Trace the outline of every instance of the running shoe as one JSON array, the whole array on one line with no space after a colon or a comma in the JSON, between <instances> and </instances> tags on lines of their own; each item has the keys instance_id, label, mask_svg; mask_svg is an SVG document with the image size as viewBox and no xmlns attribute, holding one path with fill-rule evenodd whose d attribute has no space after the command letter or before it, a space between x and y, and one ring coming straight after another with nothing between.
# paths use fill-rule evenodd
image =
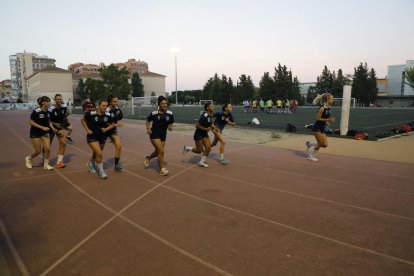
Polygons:
<instances>
[{"instance_id":1,"label":"running shoe","mask_svg":"<svg viewBox=\"0 0 414 276\"><path fill-rule=\"evenodd\" d=\"M49 164L48 164L42 168L45 170L53 170L54 168Z\"/></svg>"},{"instance_id":2,"label":"running shoe","mask_svg":"<svg viewBox=\"0 0 414 276\"><path fill-rule=\"evenodd\" d=\"M206 163L204 162L200 162L197 164L201 167L207 168L210 166Z\"/></svg>"},{"instance_id":3,"label":"running shoe","mask_svg":"<svg viewBox=\"0 0 414 276\"><path fill-rule=\"evenodd\" d=\"M144 168L148 168L150 165L149 160L147 155L144 161Z\"/></svg>"},{"instance_id":4,"label":"running shoe","mask_svg":"<svg viewBox=\"0 0 414 276\"><path fill-rule=\"evenodd\" d=\"M220 163L223 165L227 165L231 162L229 160L223 159L219 161L221 162Z\"/></svg>"},{"instance_id":5,"label":"running shoe","mask_svg":"<svg viewBox=\"0 0 414 276\"><path fill-rule=\"evenodd\" d=\"M165 176L167 176L169 172L166 168L162 168L160 171L160 175Z\"/></svg>"},{"instance_id":6,"label":"running shoe","mask_svg":"<svg viewBox=\"0 0 414 276\"><path fill-rule=\"evenodd\" d=\"M123 169L122 165L118 163L118 164L114 166L114 170L117 172L121 172Z\"/></svg>"},{"instance_id":7,"label":"running shoe","mask_svg":"<svg viewBox=\"0 0 414 276\"><path fill-rule=\"evenodd\" d=\"M317 162L318 160L319 162L319 159L313 156L309 155L307 159L311 161Z\"/></svg>"},{"instance_id":8,"label":"running shoe","mask_svg":"<svg viewBox=\"0 0 414 276\"><path fill-rule=\"evenodd\" d=\"M66 136L67 143L69 144L73 144L73 141L71 137L70 136Z\"/></svg>"},{"instance_id":9,"label":"running shoe","mask_svg":"<svg viewBox=\"0 0 414 276\"><path fill-rule=\"evenodd\" d=\"M56 167L59 168L63 168L67 165L62 161L60 161L56 163Z\"/></svg>"},{"instance_id":10,"label":"running shoe","mask_svg":"<svg viewBox=\"0 0 414 276\"><path fill-rule=\"evenodd\" d=\"M184 144L183 149L183 155L185 155L188 151L186 146Z\"/></svg>"},{"instance_id":11,"label":"running shoe","mask_svg":"<svg viewBox=\"0 0 414 276\"><path fill-rule=\"evenodd\" d=\"M29 170L30 169L32 168L32 158L31 160L30 156L28 156L25 158L26 166Z\"/></svg>"},{"instance_id":12,"label":"running shoe","mask_svg":"<svg viewBox=\"0 0 414 276\"><path fill-rule=\"evenodd\" d=\"M96 173L95 165L94 162L88 162L87 165L89 172L94 174L95 173Z\"/></svg>"},{"instance_id":13,"label":"running shoe","mask_svg":"<svg viewBox=\"0 0 414 276\"><path fill-rule=\"evenodd\" d=\"M98 174L101 179L107 179L108 176L107 175L103 170L101 172L99 169Z\"/></svg>"}]
</instances>

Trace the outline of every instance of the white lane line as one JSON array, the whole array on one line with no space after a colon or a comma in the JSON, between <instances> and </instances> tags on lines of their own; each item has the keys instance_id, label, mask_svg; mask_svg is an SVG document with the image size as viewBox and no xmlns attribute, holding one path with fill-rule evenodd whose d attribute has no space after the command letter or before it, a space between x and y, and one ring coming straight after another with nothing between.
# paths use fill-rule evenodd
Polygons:
<instances>
[{"instance_id":1,"label":"white lane line","mask_svg":"<svg viewBox=\"0 0 414 276\"><path fill-rule=\"evenodd\" d=\"M304 234L310 236L324 240L347 247L372 254L378 256L388 259L414 266L414 262L396 257L382 253L366 248L338 240L322 235L311 232L298 228L288 225L281 223L262 217L237 209L208 200L199 197L179 190L169 186L162 186L162 188L168 189L181 194L206 203L240 214L265 222L275 225Z\"/></svg>"},{"instance_id":2,"label":"white lane line","mask_svg":"<svg viewBox=\"0 0 414 276\"><path fill-rule=\"evenodd\" d=\"M6 241L8 247L11 252L16 263L22 275L27 276L31 275L30 274L27 269L20 256L13 243L1 218L0 219L0 229Z\"/></svg>"}]
</instances>

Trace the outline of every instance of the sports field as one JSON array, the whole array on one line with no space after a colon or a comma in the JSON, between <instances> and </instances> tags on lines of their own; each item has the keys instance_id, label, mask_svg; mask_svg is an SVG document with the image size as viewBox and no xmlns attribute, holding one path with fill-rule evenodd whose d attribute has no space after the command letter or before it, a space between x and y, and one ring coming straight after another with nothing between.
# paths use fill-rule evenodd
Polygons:
<instances>
[{"instance_id":1,"label":"sports field","mask_svg":"<svg viewBox=\"0 0 414 276\"><path fill-rule=\"evenodd\" d=\"M402 125L414 120L414 108L403 108L399 109L389 108L351 108L349 123L349 129L352 129L369 134L369 139L375 140L375 134L389 131L394 127ZM311 130L304 127L307 124L313 123L316 117L317 107L299 107L298 111L294 114L278 114L274 113L270 114L264 113L244 113L243 108L238 106L233 108L233 114L238 126L245 127L252 127L280 131L285 131L287 123L290 123L296 126L298 133L311 133ZM175 121L179 123L194 123L198 118L202 107L198 106L172 106L171 109L174 113ZM134 111L134 116L132 116L132 110L128 108L123 109L124 113L127 118L141 119L144 120L152 109L151 107L136 107ZM331 126L333 130L340 128L341 112L341 107L333 107L330 114L337 119ZM257 118L260 122L260 126L253 126L248 124L253 118ZM216 106L214 111L220 111L221 106ZM276 112L275 107L272 112Z\"/></svg>"},{"instance_id":2,"label":"sports field","mask_svg":"<svg viewBox=\"0 0 414 276\"><path fill-rule=\"evenodd\" d=\"M144 121L125 120L125 126L119 129L123 146L121 161L125 169L122 173L113 171L114 145L108 144L103 152L108 179L102 180L87 171L86 165L92 153L85 140L85 133L80 123L80 116L71 115L74 145L68 145L65 156L66 168L44 171L39 157L33 161L33 169L26 169L24 159L31 151L28 121L31 111L2 111L0 115L2 153L0 171L0 275L243 275L414 275L414 172L411 164L332 155L321 152L319 162L309 162L303 150L288 150L228 141L226 148L226 158L232 162L225 167L217 161L217 147L208 157L209 169L197 167L199 156L192 154L182 155L182 146L195 144L191 136L174 131L168 133L165 161L170 174L166 177L160 176L154 159L146 170L142 163L145 156L153 150L145 130ZM55 165L57 145L53 142L51 164ZM341 139L332 139L331 143L338 143Z\"/></svg>"}]
</instances>

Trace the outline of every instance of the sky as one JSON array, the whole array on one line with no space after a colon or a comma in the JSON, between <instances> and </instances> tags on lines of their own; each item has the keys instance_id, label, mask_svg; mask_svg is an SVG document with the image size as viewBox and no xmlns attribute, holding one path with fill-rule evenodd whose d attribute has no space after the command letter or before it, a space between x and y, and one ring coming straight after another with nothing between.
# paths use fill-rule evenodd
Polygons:
<instances>
[{"instance_id":1,"label":"sky","mask_svg":"<svg viewBox=\"0 0 414 276\"><path fill-rule=\"evenodd\" d=\"M0 0L1 41L0 46L0 80L10 79L9 55L25 51L55 58L57 67L67 69L68 65L76 62L109 64L126 61L131 58L148 62L150 71L166 75L166 92L175 91L175 55L172 49L179 49L177 56L177 78L178 90L202 89L207 80L216 73L231 77L235 83L241 74L250 75L257 87L264 72L274 73L274 67L279 64L286 65L301 82L314 82L321 73L325 65L332 71L341 68L345 74L352 74L355 67L364 62L376 70L378 79L386 77L388 65L398 65L414 59L414 0L350 0L346 1L324 0L258 0L254 1L236 0L177 0L173 1L109 0L58 0Z\"/></svg>"}]
</instances>

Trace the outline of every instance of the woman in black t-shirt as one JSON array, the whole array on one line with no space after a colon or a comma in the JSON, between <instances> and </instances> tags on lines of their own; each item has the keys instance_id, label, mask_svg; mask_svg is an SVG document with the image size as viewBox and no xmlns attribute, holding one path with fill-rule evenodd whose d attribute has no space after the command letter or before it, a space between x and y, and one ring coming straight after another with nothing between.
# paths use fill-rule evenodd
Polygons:
<instances>
[{"instance_id":1,"label":"woman in black t-shirt","mask_svg":"<svg viewBox=\"0 0 414 276\"><path fill-rule=\"evenodd\" d=\"M196 147L195 148L187 146L184 146L183 150L183 154L184 154L190 151L200 154L203 153L200 161L198 165L205 168L209 167L206 162L206 158L207 158L211 149L211 144L209 136L208 131L212 130L215 133L220 131L214 126L213 121L212 114L214 110L214 105L211 103L206 103L204 106L204 111L201 115L196 125L196 130L194 134L194 138Z\"/></svg>"},{"instance_id":2,"label":"woman in black t-shirt","mask_svg":"<svg viewBox=\"0 0 414 276\"><path fill-rule=\"evenodd\" d=\"M82 117L81 122L87 134L87 142L90 147L93 151L92 157L90 161L87 165L90 172L93 173L97 172L100 178L105 179L107 178L107 176L103 169L103 158L102 151L105 145L106 139L108 138L108 134L115 126L110 115L106 110L108 104L106 100L101 100L98 105L97 111L90 111L85 113L84 117Z\"/></svg>"},{"instance_id":3,"label":"woman in black t-shirt","mask_svg":"<svg viewBox=\"0 0 414 276\"><path fill-rule=\"evenodd\" d=\"M34 110L31 114L29 124L31 125L30 132L30 136L34 151L33 153L25 158L26 162L26 167L30 169L32 168L32 159L41 153L41 146L43 146L44 153L43 158L43 168L46 170L52 170L53 168L49 163L50 148L50 144L49 131L57 132L53 126L50 121L50 115L48 110L50 103L50 97L44 96L37 100L39 107Z\"/></svg>"},{"instance_id":4,"label":"woman in black t-shirt","mask_svg":"<svg viewBox=\"0 0 414 276\"><path fill-rule=\"evenodd\" d=\"M167 128L170 132L172 130L174 119L173 113L168 109L168 103L166 98L162 96L158 96L158 110L151 112L147 118L146 124L147 134L149 134L151 142L155 150L150 155L145 157L144 164L145 168L149 168L149 162L152 158L157 157L158 163L160 170L160 174L164 176L168 175L168 170L164 166L164 149L166 140L167 132Z\"/></svg>"}]
</instances>

